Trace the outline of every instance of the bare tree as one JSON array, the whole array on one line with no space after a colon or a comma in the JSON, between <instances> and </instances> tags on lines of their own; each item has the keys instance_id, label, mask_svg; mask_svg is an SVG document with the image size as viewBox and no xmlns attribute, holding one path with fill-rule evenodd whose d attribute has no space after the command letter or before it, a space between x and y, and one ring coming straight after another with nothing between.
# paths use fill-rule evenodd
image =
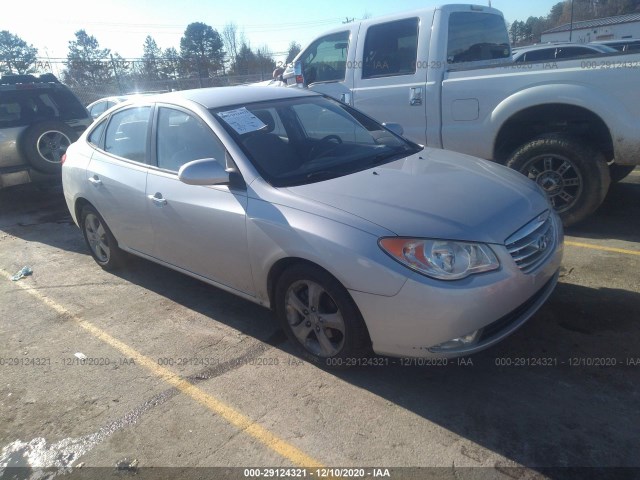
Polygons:
<instances>
[{"instance_id":1,"label":"bare tree","mask_svg":"<svg viewBox=\"0 0 640 480\"><path fill-rule=\"evenodd\" d=\"M241 41L238 35L238 29L236 24L232 22L225 24L222 34L225 50L226 51L230 70L234 69L234 66L237 60L239 49L241 46Z\"/></svg>"}]
</instances>

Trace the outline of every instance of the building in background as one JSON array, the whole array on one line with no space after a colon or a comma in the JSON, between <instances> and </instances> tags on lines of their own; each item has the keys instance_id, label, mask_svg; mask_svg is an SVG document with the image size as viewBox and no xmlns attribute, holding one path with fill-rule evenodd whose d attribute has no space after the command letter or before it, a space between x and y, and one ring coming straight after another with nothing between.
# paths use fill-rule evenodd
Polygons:
<instances>
[{"instance_id":1,"label":"building in background","mask_svg":"<svg viewBox=\"0 0 640 480\"><path fill-rule=\"evenodd\" d=\"M572 42L585 43L596 41L611 40L633 38L640 38L640 13L623 15L584 21L573 22L573 27L568 23L543 32L541 38L541 43L563 41L570 41L570 34Z\"/></svg>"}]
</instances>

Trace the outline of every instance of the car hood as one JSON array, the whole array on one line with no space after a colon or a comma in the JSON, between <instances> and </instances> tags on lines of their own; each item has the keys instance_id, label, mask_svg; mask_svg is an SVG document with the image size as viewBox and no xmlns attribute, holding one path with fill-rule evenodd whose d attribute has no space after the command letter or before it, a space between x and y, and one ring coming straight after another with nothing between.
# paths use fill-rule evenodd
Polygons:
<instances>
[{"instance_id":1,"label":"car hood","mask_svg":"<svg viewBox=\"0 0 640 480\"><path fill-rule=\"evenodd\" d=\"M497 164L465 155L443 150L425 149L419 153L381 166L330 180L287 188L292 194L339 209L378 225L400 236L433 238L503 244L507 238L535 217L549 208L547 200L535 184L519 173Z\"/></svg>"}]
</instances>

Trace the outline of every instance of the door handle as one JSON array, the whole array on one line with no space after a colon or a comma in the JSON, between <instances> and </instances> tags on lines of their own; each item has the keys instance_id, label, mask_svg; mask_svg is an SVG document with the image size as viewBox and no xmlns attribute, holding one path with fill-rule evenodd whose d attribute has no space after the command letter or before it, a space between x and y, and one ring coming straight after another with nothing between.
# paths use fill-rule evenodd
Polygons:
<instances>
[{"instance_id":1,"label":"door handle","mask_svg":"<svg viewBox=\"0 0 640 480\"><path fill-rule=\"evenodd\" d=\"M423 104L423 88L421 87L411 87L410 90L410 105L413 106L419 106Z\"/></svg>"},{"instance_id":2,"label":"door handle","mask_svg":"<svg viewBox=\"0 0 640 480\"><path fill-rule=\"evenodd\" d=\"M350 105L352 104L351 99L352 99L351 94L352 93L342 93L341 96L340 101L345 104Z\"/></svg>"},{"instance_id":3,"label":"door handle","mask_svg":"<svg viewBox=\"0 0 640 480\"><path fill-rule=\"evenodd\" d=\"M88 178L88 181L96 187L102 185L102 182L97 175L93 175L93 176Z\"/></svg>"},{"instance_id":4,"label":"door handle","mask_svg":"<svg viewBox=\"0 0 640 480\"><path fill-rule=\"evenodd\" d=\"M167 205L167 200L163 198L162 193L158 192L154 195L148 195L148 197L156 206L161 207Z\"/></svg>"}]
</instances>

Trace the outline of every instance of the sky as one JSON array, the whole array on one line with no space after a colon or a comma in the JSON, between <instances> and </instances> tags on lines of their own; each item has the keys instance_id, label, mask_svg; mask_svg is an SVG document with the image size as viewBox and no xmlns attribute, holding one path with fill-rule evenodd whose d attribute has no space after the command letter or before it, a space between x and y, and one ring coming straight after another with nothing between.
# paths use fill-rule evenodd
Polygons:
<instances>
[{"instance_id":1,"label":"sky","mask_svg":"<svg viewBox=\"0 0 640 480\"><path fill-rule=\"evenodd\" d=\"M322 0L318 1L290 0L158 0L151 1L133 0L32 0L24 4L16 2L11 10L3 7L0 19L0 29L16 34L39 50L38 55L44 59L66 58L69 41L76 39L73 33L82 28L98 40L101 48L108 48L126 58L138 58L142 56L142 46L146 36L150 34L161 48L175 47L179 52L180 39L187 25L197 21L206 23L221 33L225 23L234 22L254 49L267 45L277 60L285 60L281 52L286 52L291 41L297 41L304 46L326 30L340 25L347 17L359 19L366 15L373 17L439 5L445 3L463 3L464 0L451 1L443 0ZM492 6L503 11L507 21L524 20L530 16L544 16L558 0L492 0ZM475 0L476 4L487 5L490 0Z\"/></svg>"}]
</instances>

